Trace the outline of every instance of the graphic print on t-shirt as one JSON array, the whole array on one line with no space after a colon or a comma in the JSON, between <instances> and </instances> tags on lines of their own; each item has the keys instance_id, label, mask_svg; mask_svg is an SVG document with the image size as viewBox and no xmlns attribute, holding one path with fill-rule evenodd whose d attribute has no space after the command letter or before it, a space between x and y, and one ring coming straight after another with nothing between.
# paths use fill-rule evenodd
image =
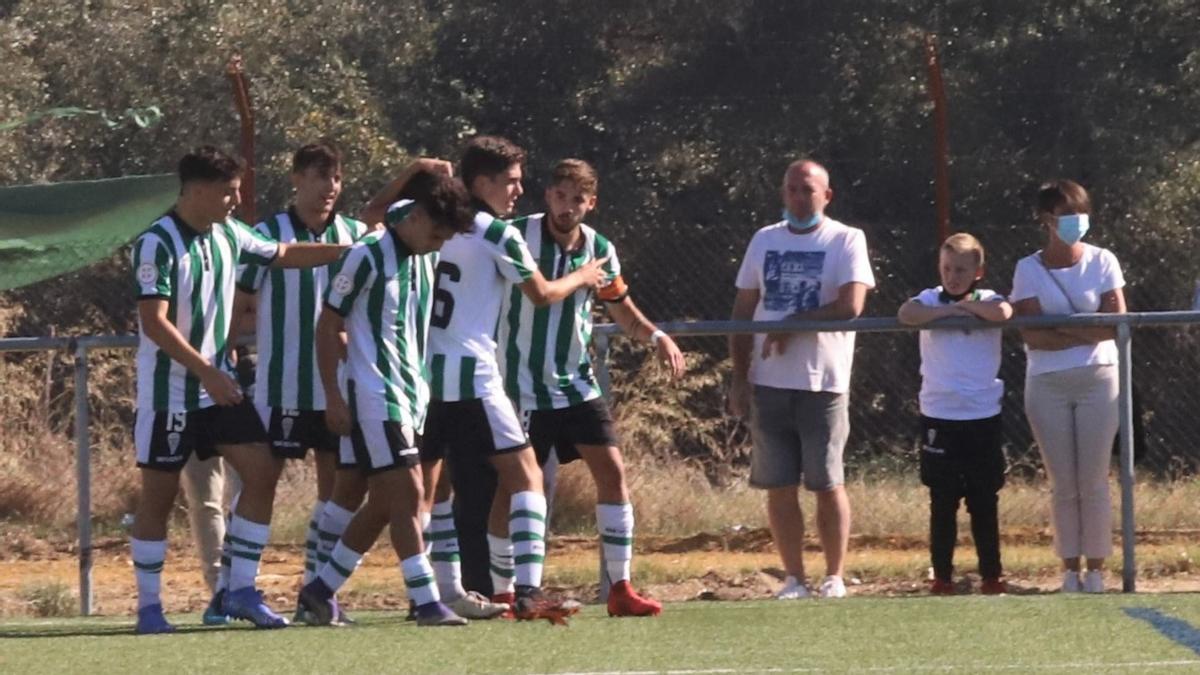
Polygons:
<instances>
[{"instance_id":1,"label":"graphic print on t-shirt","mask_svg":"<svg viewBox=\"0 0 1200 675\"><path fill-rule=\"evenodd\" d=\"M821 277L826 253L822 251L767 251L764 263L764 307L767 311L798 312L818 308L820 304Z\"/></svg>"}]
</instances>

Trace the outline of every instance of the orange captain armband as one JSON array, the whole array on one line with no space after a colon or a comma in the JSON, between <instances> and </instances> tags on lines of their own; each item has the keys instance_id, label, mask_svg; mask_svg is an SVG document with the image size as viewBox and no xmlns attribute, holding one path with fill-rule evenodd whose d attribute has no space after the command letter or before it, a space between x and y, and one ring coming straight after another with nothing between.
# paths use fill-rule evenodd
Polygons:
<instances>
[{"instance_id":1,"label":"orange captain armband","mask_svg":"<svg viewBox=\"0 0 1200 675\"><path fill-rule=\"evenodd\" d=\"M618 275L607 284L597 289L596 296L601 300L605 302L621 302L628 294L628 287L622 276Z\"/></svg>"}]
</instances>

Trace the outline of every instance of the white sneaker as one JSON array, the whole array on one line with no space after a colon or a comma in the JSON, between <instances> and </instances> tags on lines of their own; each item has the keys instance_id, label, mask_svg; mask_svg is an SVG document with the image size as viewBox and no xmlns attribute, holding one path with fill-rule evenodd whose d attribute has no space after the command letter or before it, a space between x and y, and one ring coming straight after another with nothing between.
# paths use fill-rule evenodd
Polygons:
<instances>
[{"instance_id":1,"label":"white sneaker","mask_svg":"<svg viewBox=\"0 0 1200 675\"><path fill-rule=\"evenodd\" d=\"M819 590L821 598L843 598L847 596L847 591L843 579L839 576L831 575L824 578Z\"/></svg>"},{"instance_id":2,"label":"white sneaker","mask_svg":"<svg viewBox=\"0 0 1200 675\"><path fill-rule=\"evenodd\" d=\"M1068 570L1064 572L1062 584L1060 592L1065 593L1080 593L1083 589L1081 583L1080 577L1078 572L1073 570Z\"/></svg>"},{"instance_id":3,"label":"white sneaker","mask_svg":"<svg viewBox=\"0 0 1200 675\"><path fill-rule=\"evenodd\" d=\"M1086 593L1105 593L1104 579L1102 571L1098 570L1088 570L1083 577L1082 587L1082 591Z\"/></svg>"},{"instance_id":4,"label":"white sneaker","mask_svg":"<svg viewBox=\"0 0 1200 675\"><path fill-rule=\"evenodd\" d=\"M466 594L454 600L445 603L454 613L464 618L473 620L492 619L502 614L509 609L509 604L492 602L487 598L475 591L468 591Z\"/></svg>"},{"instance_id":5,"label":"white sneaker","mask_svg":"<svg viewBox=\"0 0 1200 675\"><path fill-rule=\"evenodd\" d=\"M789 575L785 580L784 585L774 596L776 600L793 600L809 598L811 594L805 584L793 576Z\"/></svg>"}]
</instances>

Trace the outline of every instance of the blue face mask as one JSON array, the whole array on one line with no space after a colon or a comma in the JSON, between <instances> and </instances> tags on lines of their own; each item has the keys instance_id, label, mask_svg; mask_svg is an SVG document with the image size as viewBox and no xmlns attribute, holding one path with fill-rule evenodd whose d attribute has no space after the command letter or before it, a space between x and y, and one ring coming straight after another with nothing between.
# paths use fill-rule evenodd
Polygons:
<instances>
[{"instance_id":1,"label":"blue face mask","mask_svg":"<svg viewBox=\"0 0 1200 675\"><path fill-rule=\"evenodd\" d=\"M1072 215L1057 216L1057 235L1062 241L1068 245L1073 245L1080 242L1089 229L1089 216L1086 214L1072 214Z\"/></svg>"},{"instance_id":2,"label":"blue face mask","mask_svg":"<svg viewBox=\"0 0 1200 675\"><path fill-rule=\"evenodd\" d=\"M823 215L819 213L815 213L805 219L798 218L785 208L782 212L782 216L787 222L790 228L794 230L805 231L817 226L822 222Z\"/></svg>"}]
</instances>

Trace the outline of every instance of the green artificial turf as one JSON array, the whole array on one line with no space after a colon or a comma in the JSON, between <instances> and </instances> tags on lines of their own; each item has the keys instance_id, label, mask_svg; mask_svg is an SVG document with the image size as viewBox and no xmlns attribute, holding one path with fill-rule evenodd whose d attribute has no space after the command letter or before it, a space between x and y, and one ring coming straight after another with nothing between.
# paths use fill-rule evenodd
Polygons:
<instances>
[{"instance_id":1,"label":"green artificial turf","mask_svg":"<svg viewBox=\"0 0 1200 675\"><path fill-rule=\"evenodd\" d=\"M609 619L599 607L587 607L566 629L545 623L477 622L466 628L419 628L394 613L361 613L358 626L343 628L292 627L277 631L256 631L242 624L229 628L201 628L197 616L177 616L178 635L134 637L129 618L0 621L0 672L293 672L597 673L676 672L682 675L737 672L1129 672L1200 672L1200 594L1124 596L1113 594L1102 596L859 598L786 602L690 603L669 605L657 619Z\"/></svg>"}]
</instances>

